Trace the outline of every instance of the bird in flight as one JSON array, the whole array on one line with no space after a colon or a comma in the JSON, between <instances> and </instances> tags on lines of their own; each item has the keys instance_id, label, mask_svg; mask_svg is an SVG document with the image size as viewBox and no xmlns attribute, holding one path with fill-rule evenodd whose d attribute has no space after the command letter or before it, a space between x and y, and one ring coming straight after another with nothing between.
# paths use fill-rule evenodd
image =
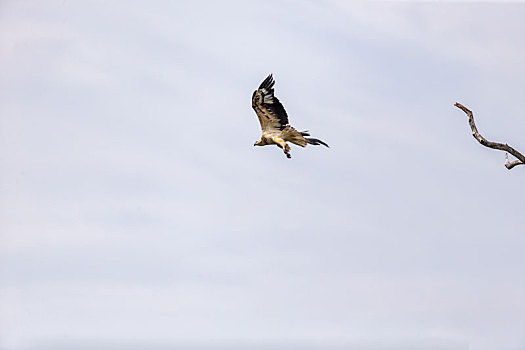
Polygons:
<instances>
[{"instance_id":1,"label":"bird in flight","mask_svg":"<svg viewBox=\"0 0 525 350\"><path fill-rule=\"evenodd\" d=\"M298 131L288 124L288 116L283 106L274 94L273 86L275 82L271 73L261 84L257 90L252 94L252 106L256 113L260 123L262 131L261 139L256 141L254 146L276 145L283 150L287 157L291 159L290 151L290 147L286 142L290 142L299 146L304 147L308 144L329 146L324 142L318 139L309 137L308 131Z\"/></svg>"}]
</instances>

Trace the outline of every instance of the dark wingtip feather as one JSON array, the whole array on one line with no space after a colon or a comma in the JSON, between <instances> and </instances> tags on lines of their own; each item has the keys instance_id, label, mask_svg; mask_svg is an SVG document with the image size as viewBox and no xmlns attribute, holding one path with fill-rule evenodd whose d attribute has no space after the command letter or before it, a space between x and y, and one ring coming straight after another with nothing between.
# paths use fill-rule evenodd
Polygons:
<instances>
[{"instance_id":1,"label":"dark wingtip feather","mask_svg":"<svg viewBox=\"0 0 525 350\"><path fill-rule=\"evenodd\" d=\"M273 73L272 73L266 77L264 81L260 84L259 89L266 89L268 90L272 88L275 82L273 78Z\"/></svg>"}]
</instances>

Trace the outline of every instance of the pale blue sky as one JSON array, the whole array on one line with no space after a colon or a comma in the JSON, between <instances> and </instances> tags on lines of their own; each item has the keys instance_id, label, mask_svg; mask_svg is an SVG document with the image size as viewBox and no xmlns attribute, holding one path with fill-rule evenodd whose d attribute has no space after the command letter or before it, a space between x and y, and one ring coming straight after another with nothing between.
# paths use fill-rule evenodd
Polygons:
<instances>
[{"instance_id":1,"label":"pale blue sky","mask_svg":"<svg viewBox=\"0 0 525 350\"><path fill-rule=\"evenodd\" d=\"M271 349L306 345L328 349L524 349L525 340L525 234L522 222L524 168L504 169L504 154L481 146L471 137L465 114L452 106L457 100L473 110L481 133L490 140L507 142L524 152L525 4L310 1L221 2L123 1L6 1L0 3L0 182L0 349L146 349L178 346ZM274 73L276 94L286 107L292 125L326 141L332 147L293 147L291 161L276 147L253 147L261 132L249 98L268 73Z\"/></svg>"}]
</instances>

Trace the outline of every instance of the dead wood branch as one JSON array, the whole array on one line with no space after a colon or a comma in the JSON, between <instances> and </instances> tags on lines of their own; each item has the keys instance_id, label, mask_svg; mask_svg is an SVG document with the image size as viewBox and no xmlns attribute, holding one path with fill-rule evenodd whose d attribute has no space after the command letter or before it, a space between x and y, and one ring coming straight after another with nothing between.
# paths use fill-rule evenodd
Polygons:
<instances>
[{"instance_id":1,"label":"dead wood branch","mask_svg":"<svg viewBox=\"0 0 525 350\"><path fill-rule=\"evenodd\" d=\"M525 164L525 156L507 144L498 143L489 141L486 139L479 133L475 124L473 115L472 111L467 108L459 103L455 103L455 106L464 111L467 115L469 120L469 124L471 128L473 137L481 144L484 146L491 148L505 151L506 153L505 157L506 161L505 165L507 169L511 169L517 165ZM518 159L510 163L509 161L507 153L511 154Z\"/></svg>"}]
</instances>

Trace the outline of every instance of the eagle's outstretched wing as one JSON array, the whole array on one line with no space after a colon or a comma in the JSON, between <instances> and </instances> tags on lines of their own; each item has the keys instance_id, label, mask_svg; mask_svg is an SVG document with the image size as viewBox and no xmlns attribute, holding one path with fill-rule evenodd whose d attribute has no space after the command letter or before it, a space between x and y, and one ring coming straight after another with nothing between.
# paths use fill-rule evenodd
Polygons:
<instances>
[{"instance_id":1,"label":"eagle's outstretched wing","mask_svg":"<svg viewBox=\"0 0 525 350\"><path fill-rule=\"evenodd\" d=\"M274 95L274 91L273 87L275 82L271 73L261 84L257 90L252 94L252 106L256 113L260 122L262 131L266 132L274 130L283 130L288 124L288 116L283 106L278 99Z\"/></svg>"}]
</instances>

